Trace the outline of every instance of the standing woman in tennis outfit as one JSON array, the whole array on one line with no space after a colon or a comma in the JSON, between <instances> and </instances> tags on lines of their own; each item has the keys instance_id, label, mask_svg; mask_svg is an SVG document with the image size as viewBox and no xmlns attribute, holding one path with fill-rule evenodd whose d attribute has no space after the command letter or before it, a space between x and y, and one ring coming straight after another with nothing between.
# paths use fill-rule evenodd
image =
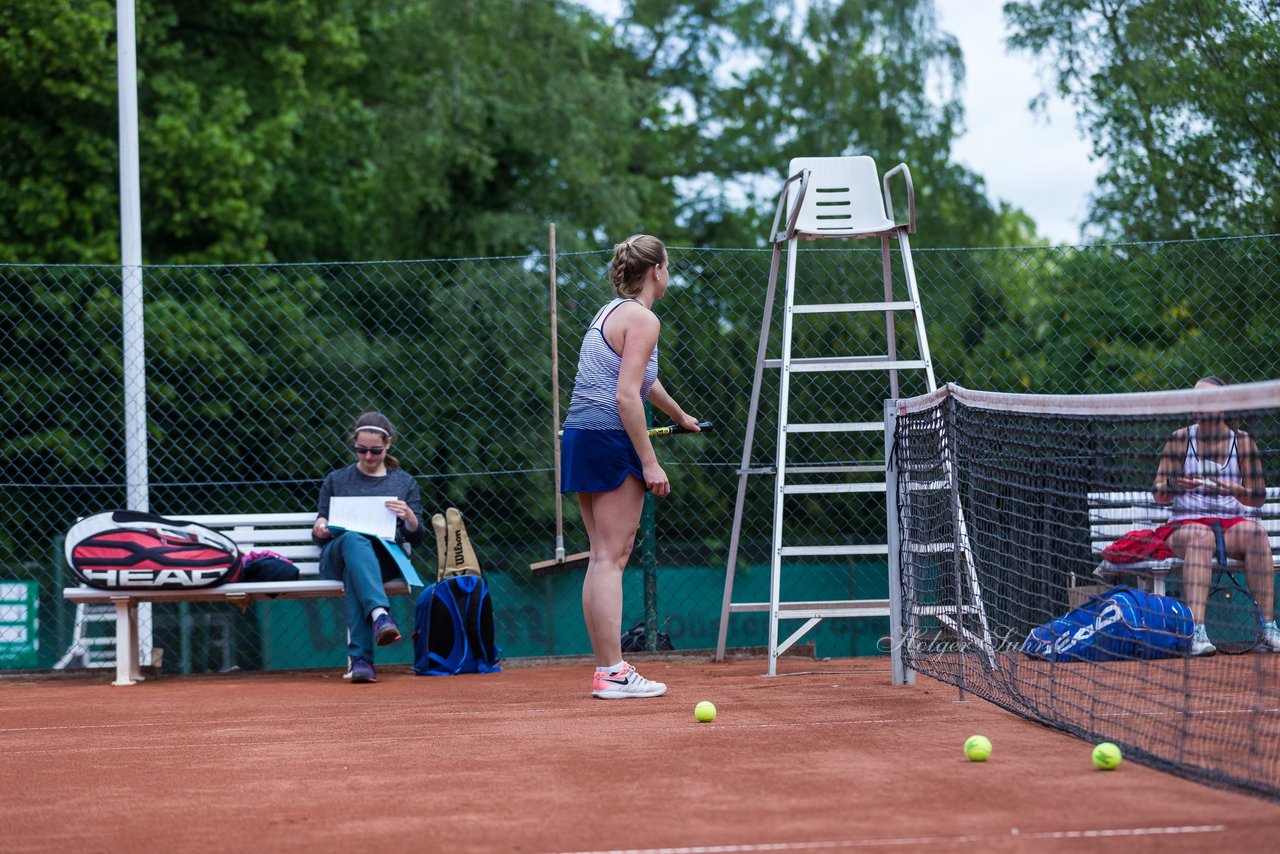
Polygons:
<instances>
[{"instance_id":1,"label":"standing woman in tennis outfit","mask_svg":"<svg viewBox=\"0 0 1280 854\"><path fill-rule=\"evenodd\" d=\"M374 645L385 646L400 640L402 635L390 613L383 581L400 577L399 569L388 561L384 566L371 539L362 533L343 532L335 536L328 526L331 497L394 496L384 504L396 517L396 542L419 546L425 537L419 488L414 477L400 469L399 461L390 452L394 437L391 421L380 412L366 412L358 417L351 433L356 462L328 474L322 483L317 506L318 515L313 527L313 537L321 546L320 573L323 578L343 581L350 667L347 676L354 683L377 682L373 665Z\"/></svg>"},{"instance_id":2,"label":"standing woman in tennis outfit","mask_svg":"<svg viewBox=\"0 0 1280 854\"><path fill-rule=\"evenodd\" d=\"M637 532L646 490L661 498L672 490L647 434L644 401L649 401L683 428L698 432L698 419L685 413L657 380L660 323L652 308L665 292L669 282L668 255L661 240L642 233L616 245L609 275L615 298L597 312L583 338L570 406L563 427L561 492L577 494L590 545L590 556L583 587L583 613L596 664L592 693L595 698L614 699L661 696L667 685L646 679L622 658L622 578Z\"/></svg>"}]
</instances>

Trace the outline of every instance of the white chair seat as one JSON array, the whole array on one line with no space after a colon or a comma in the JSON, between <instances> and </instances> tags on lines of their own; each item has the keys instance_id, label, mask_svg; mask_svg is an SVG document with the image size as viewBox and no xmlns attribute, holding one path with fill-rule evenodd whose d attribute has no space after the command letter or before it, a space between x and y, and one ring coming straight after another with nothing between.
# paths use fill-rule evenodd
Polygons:
<instances>
[{"instance_id":1,"label":"white chair seat","mask_svg":"<svg viewBox=\"0 0 1280 854\"><path fill-rule=\"evenodd\" d=\"M887 214L875 160L868 156L846 156L842 157L801 157L790 160L788 175L795 175L807 169L810 173L795 228L797 236L832 237L861 236L892 232L897 226ZM787 210L793 210L794 200L801 187L794 182L789 189Z\"/></svg>"}]
</instances>

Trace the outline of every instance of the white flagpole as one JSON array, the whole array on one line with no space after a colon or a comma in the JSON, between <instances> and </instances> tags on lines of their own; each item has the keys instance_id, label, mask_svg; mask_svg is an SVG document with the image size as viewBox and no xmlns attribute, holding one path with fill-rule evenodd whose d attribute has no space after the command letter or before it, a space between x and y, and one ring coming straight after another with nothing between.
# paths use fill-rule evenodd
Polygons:
<instances>
[{"instance_id":1,"label":"white flagpole","mask_svg":"<svg viewBox=\"0 0 1280 854\"><path fill-rule=\"evenodd\" d=\"M139 173L135 14L134 0L117 0L117 51L118 73L121 250L121 281L127 508L146 512L149 508L146 417L146 381Z\"/></svg>"},{"instance_id":2,"label":"white flagpole","mask_svg":"<svg viewBox=\"0 0 1280 854\"><path fill-rule=\"evenodd\" d=\"M140 201L140 180L136 56L135 0L117 0L117 40L120 196L122 339L124 392L126 494L126 508L139 511L149 511L149 486L147 437L145 339ZM129 679L112 684L130 684L142 678L138 666L152 664L152 624L150 603L139 603L136 617L137 660L131 663ZM116 649L117 656L131 655L129 650Z\"/></svg>"}]
</instances>

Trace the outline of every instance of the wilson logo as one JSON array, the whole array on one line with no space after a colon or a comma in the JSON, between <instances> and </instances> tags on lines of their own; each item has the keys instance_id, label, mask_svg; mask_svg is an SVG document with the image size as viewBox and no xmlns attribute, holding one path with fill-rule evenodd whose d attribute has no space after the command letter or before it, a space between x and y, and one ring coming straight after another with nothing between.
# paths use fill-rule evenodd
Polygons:
<instances>
[{"instance_id":1,"label":"wilson logo","mask_svg":"<svg viewBox=\"0 0 1280 854\"><path fill-rule=\"evenodd\" d=\"M456 529L453 533L454 542L451 548L453 559L453 567L462 567L465 563L465 555L462 531Z\"/></svg>"}]
</instances>

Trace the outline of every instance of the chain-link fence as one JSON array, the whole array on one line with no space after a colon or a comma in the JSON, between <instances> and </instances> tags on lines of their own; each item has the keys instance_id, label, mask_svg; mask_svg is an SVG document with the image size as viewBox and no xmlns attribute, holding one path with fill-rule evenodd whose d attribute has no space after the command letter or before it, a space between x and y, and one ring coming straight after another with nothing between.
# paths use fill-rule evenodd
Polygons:
<instances>
[{"instance_id":1,"label":"chain-link fence","mask_svg":"<svg viewBox=\"0 0 1280 854\"><path fill-rule=\"evenodd\" d=\"M426 513L460 507L493 587L499 643L507 656L582 654L589 649L580 611L580 572L533 578L528 564L552 557L556 537L548 256L294 265L148 267L144 269L149 507L164 515L313 510L323 475L348 462L351 419L368 408L385 411L398 429L397 456L420 483ZM982 389L1064 393L1128 391L1188 386L1201 374L1225 374L1234 382L1274 378L1280 350L1280 304L1271 295L1280 271L1280 237L1055 248L915 250L915 265L937 379ZM76 630L76 609L63 602L60 589L73 582L61 556L61 536L78 516L126 504L120 268L0 265L0 423L0 669L47 668L62 664ZM690 413L717 423L713 434L663 439L658 453L674 484L672 496L656 503L654 528L641 532L652 548L658 622L679 649L714 647L724 586L724 570L769 269L770 251L672 248L672 287L660 305L662 381ZM185 670L338 666L345 660L340 600L259 602L247 611L197 603L153 606L153 644L167 650L165 667ZM556 265L561 412L568 400L582 330L607 297L607 251L559 255ZM798 275L804 302L883 300L879 249L826 248L823 243L803 247ZM885 352L885 321L861 327L853 320L796 326L795 355L859 355ZM767 583L771 492L764 488L747 500L735 598ZM883 529L883 507L837 513L805 506L795 521L795 536L818 539L853 528ZM887 625L838 620L814 642L823 655L871 654ZM822 417L853 410L877 412L889 391L885 376L807 400ZM770 464L777 380L764 384L754 465ZM729 646L760 646L767 640L764 614L743 614L731 618ZM575 501L565 502L565 541L569 552L587 548ZM640 573L627 572L625 627L643 618ZM900 352L915 352L910 324L900 321L895 331ZM882 563L846 584L885 583ZM400 624L412 623L412 601L395 605ZM417 554L424 577L434 574L434 554ZM769 352L776 357L781 324L773 322ZM409 660L407 643L393 655L379 660Z\"/></svg>"}]
</instances>

